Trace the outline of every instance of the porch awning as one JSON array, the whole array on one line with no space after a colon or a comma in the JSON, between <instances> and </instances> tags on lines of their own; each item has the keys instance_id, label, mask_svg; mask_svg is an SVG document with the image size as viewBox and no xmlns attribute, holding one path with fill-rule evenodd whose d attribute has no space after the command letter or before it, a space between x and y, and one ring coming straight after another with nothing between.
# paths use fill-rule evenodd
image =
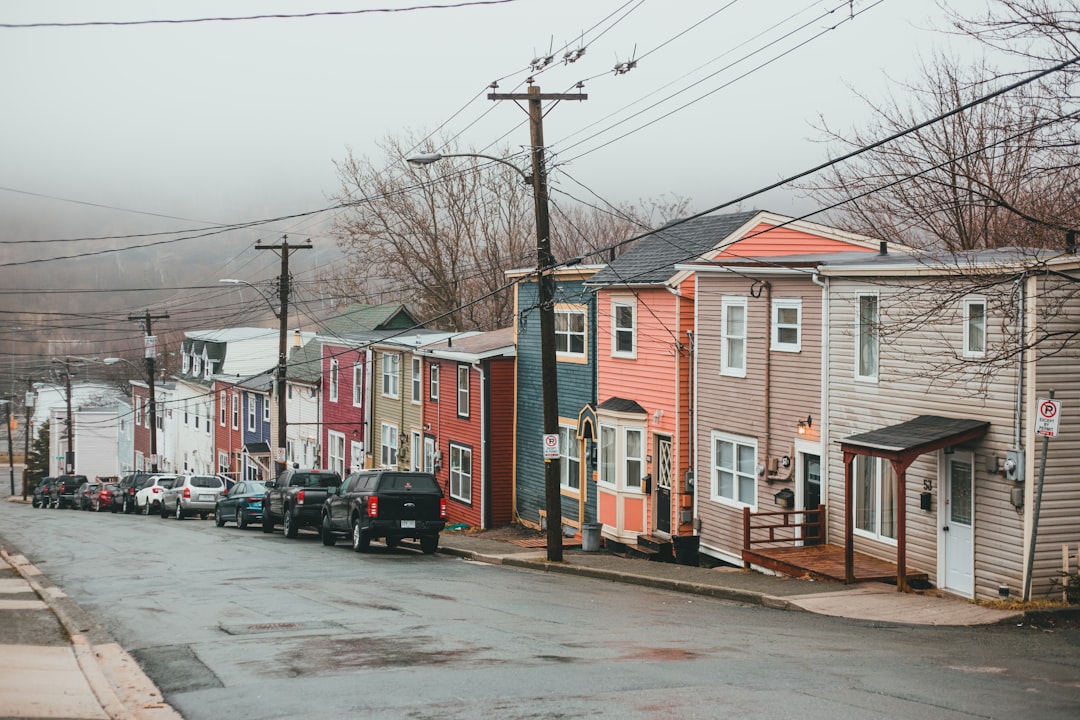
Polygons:
<instances>
[{"instance_id":1,"label":"porch awning","mask_svg":"<svg viewBox=\"0 0 1080 720\"><path fill-rule=\"evenodd\" d=\"M984 437L990 426L990 421L923 415L905 422L852 436L840 441L845 469L844 487L845 503L845 580L850 583L854 581L854 518L853 467L854 459L859 455L883 458L891 463L897 478L897 496L901 499L897 506L897 545L896 558L898 591L906 590L906 496L906 469L922 454L957 445L978 440Z\"/></svg>"},{"instance_id":2,"label":"porch awning","mask_svg":"<svg viewBox=\"0 0 1080 720\"><path fill-rule=\"evenodd\" d=\"M268 455L270 452L269 444L265 442L254 442L252 443L247 443L243 446L246 452L251 455Z\"/></svg>"},{"instance_id":3,"label":"porch awning","mask_svg":"<svg viewBox=\"0 0 1080 720\"><path fill-rule=\"evenodd\" d=\"M902 462L905 466L922 454L944 448L981 439L989 429L990 421L923 415L908 421L851 436L841 441L842 452L886 458Z\"/></svg>"}]
</instances>

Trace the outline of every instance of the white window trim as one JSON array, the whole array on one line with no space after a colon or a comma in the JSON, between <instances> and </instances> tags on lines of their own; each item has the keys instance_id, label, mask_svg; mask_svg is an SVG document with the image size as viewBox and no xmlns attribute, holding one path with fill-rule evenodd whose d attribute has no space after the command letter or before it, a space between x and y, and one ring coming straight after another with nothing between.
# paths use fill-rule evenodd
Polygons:
<instances>
[{"instance_id":1,"label":"white window trim","mask_svg":"<svg viewBox=\"0 0 1080 720\"><path fill-rule=\"evenodd\" d=\"M567 323L568 330L561 334L568 338L580 334L582 338L582 349L580 353L568 350L564 351L556 350L556 359L567 360L577 362L587 362L589 347L589 318L585 306L563 305L557 305L554 312L556 316L563 315L581 315L583 319L583 327L581 333L569 332L569 319ZM556 338L560 335L556 325ZM567 348L571 345L568 339Z\"/></svg>"},{"instance_id":2,"label":"white window trim","mask_svg":"<svg viewBox=\"0 0 1080 720\"><path fill-rule=\"evenodd\" d=\"M358 470L365 468L364 448L363 443L355 441L350 441L350 451L351 469Z\"/></svg>"},{"instance_id":3,"label":"white window trim","mask_svg":"<svg viewBox=\"0 0 1080 720\"><path fill-rule=\"evenodd\" d=\"M472 500L471 492L472 488L473 466L473 453L472 448L451 442L449 446L449 463L448 467L449 477L448 487L450 497L462 503L471 504ZM459 456L468 455L469 459L469 473L466 475L460 471L455 471L454 465L455 453ZM454 493L455 475L459 478L458 492Z\"/></svg>"},{"instance_id":4,"label":"white window trim","mask_svg":"<svg viewBox=\"0 0 1080 720\"><path fill-rule=\"evenodd\" d=\"M424 472L433 473L435 470L435 463L436 445L435 438L430 436L425 436L423 442L423 452L422 469Z\"/></svg>"},{"instance_id":5,"label":"white window trim","mask_svg":"<svg viewBox=\"0 0 1080 720\"><path fill-rule=\"evenodd\" d=\"M798 298L773 299L772 306L771 341L770 350L781 352L801 352L802 328L802 300ZM795 309L797 313L797 318L794 326L797 336L795 343L781 342L780 337L780 327L790 328L791 325L781 325L779 317L781 309Z\"/></svg>"},{"instance_id":6,"label":"white window trim","mask_svg":"<svg viewBox=\"0 0 1080 720\"><path fill-rule=\"evenodd\" d=\"M438 402L439 400L440 369L441 365L432 363L429 367L429 400Z\"/></svg>"},{"instance_id":7,"label":"white window trim","mask_svg":"<svg viewBox=\"0 0 1080 720\"><path fill-rule=\"evenodd\" d=\"M423 365L421 357L413 356L411 360L412 375L410 379L411 385L411 402L419 405L422 401L422 384L423 374L422 369Z\"/></svg>"},{"instance_id":8,"label":"white window trim","mask_svg":"<svg viewBox=\"0 0 1080 720\"><path fill-rule=\"evenodd\" d=\"M257 411L257 405L255 396L250 393L245 393L245 398L247 402L247 431L252 432L256 431Z\"/></svg>"},{"instance_id":9,"label":"white window trim","mask_svg":"<svg viewBox=\"0 0 1080 720\"><path fill-rule=\"evenodd\" d=\"M191 358L189 354L185 353L183 355L182 373L187 374L190 372Z\"/></svg>"},{"instance_id":10,"label":"white window trim","mask_svg":"<svg viewBox=\"0 0 1080 720\"><path fill-rule=\"evenodd\" d=\"M270 423L271 419L271 405L269 396L265 396L263 399L263 419L264 423Z\"/></svg>"},{"instance_id":11,"label":"white window trim","mask_svg":"<svg viewBox=\"0 0 1080 720\"><path fill-rule=\"evenodd\" d=\"M986 357L987 335L987 303L985 297L979 296L971 296L964 299L963 304L963 358L982 358ZM973 350L969 348L971 317L970 310L973 305L981 305L983 310L982 319L982 348L978 350Z\"/></svg>"},{"instance_id":12,"label":"white window trim","mask_svg":"<svg viewBox=\"0 0 1080 720\"><path fill-rule=\"evenodd\" d=\"M381 423L380 434L380 466L387 468L397 468L399 460L398 456L399 440L399 430L396 424L385 423ZM387 439L394 441L391 444Z\"/></svg>"},{"instance_id":13,"label":"white window trim","mask_svg":"<svg viewBox=\"0 0 1080 720\"><path fill-rule=\"evenodd\" d=\"M231 397L231 408L232 430L240 430L240 422L239 418L240 412L240 398L239 393L233 392Z\"/></svg>"},{"instance_id":14,"label":"white window trim","mask_svg":"<svg viewBox=\"0 0 1080 720\"><path fill-rule=\"evenodd\" d=\"M328 430L327 451L327 469L338 472L343 478L345 474L345 437L344 433Z\"/></svg>"},{"instance_id":15,"label":"white window trim","mask_svg":"<svg viewBox=\"0 0 1080 720\"><path fill-rule=\"evenodd\" d=\"M620 467L622 474L620 485L623 490L628 492L639 491L643 490L646 463L645 459L647 438L645 426L624 427L620 438L622 442L621 452L622 460ZM639 455L631 457L629 453L629 437L632 433L639 436ZM631 485L629 481L631 462L636 462L638 468L636 484Z\"/></svg>"},{"instance_id":16,"label":"white window trim","mask_svg":"<svg viewBox=\"0 0 1080 720\"><path fill-rule=\"evenodd\" d=\"M470 414L471 390L471 374L469 365L463 364L457 365L457 389L456 393L457 403L457 416L460 418L468 418Z\"/></svg>"},{"instance_id":17,"label":"white window trim","mask_svg":"<svg viewBox=\"0 0 1080 720\"><path fill-rule=\"evenodd\" d=\"M748 358L747 330L748 326L748 305L746 297L740 296L726 296L722 298L720 335L721 339L721 365L720 374L724 376L746 378L746 369ZM743 335L737 339L741 339L743 348L742 367L735 367L730 364L729 349L729 339L736 339L735 336L730 336L727 331L728 325L728 312L731 307L741 307L743 312Z\"/></svg>"},{"instance_id":18,"label":"white window trim","mask_svg":"<svg viewBox=\"0 0 1080 720\"><path fill-rule=\"evenodd\" d=\"M424 450L422 434L414 429L411 433L410 451L411 459L411 465L410 470L415 471L422 471L423 463L423 454Z\"/></svg>"},{"instance_id":19,"label":"white window trim","mask_svg":"<svg viewBox=\"0 0 1080 720\"><path fill-rule=\"evenodd\" d=\"M219 423L221 427L227 427L228 405L228 400L226 391L222 390L219 394L220 413L219 414Z\"/></svg>"},{"instance_id":20,"label":"white window trim","mask_svg":"<svg viewBox=\"0 0 1080 720\"><path fill-rule=\"evenodd\" d=\"M871 328L874 338L875 366L873 374L861 374L860 370L862 363L862 314L861 309L862 299L871 297L876 300L876 323L879 327L881 323L881 306L879 293L873 292L861 292L856 294L854 310L855 329L853 354L854 360L854 377L857 381L877 383L880 370L880 340L878 328Z\"/></svg>"},{"instance_id":21,"label":"white window trim","mask_svg":"<svg viewBox=\"0 0 1080 720\"><path fill-rule=\"evenodd\" d=\"M709 456L710 488L710 499L720 504L739 508L748 507L753 510L758 506L759 482L758 446L756 438L729 434L713 430L710 435ZM736 467L732 467L733 475L733 493L735 497L727 497L720 494L717 476L717 468L716 445L717 441L727 442L735 445L733 456ZM753 448L754 452L753 480L754 484L754 496L750 502L738 495L739 481L737 470L738 458L738 449L739 445Z\"/></svg>"},{"instance_id":22,"label":"white window trim","mask_svg":"<svg viewBox=\"0 0 1080 720\"><path fill-rule=\"evenodd\" d=\"M601 485L614 490L618 486L619 467L618 458L619 454L618 449L618 429L617 425L601 423L598 428L597 439L597 482ZM614 442L612 451L615 455L612 464L615 477L609 479L604 477L604 467L605 459L604 440L605 430L610 430L614 435Z\"/></svg>"},{"instance_id":23,"label":"white window trim","mask_svg":"<svg viewBox=\"0 0 1080 720\"><path fill-rule=\"evenodd\" d=\"M637 322L638 318L637 305L633 300L621 299L613 299L611 303L611 356L617 358L636 359L638 334L637 329ZM618 326L618 312L619 308L629 308L631 313L631 324L629 328L622 328ZM620 331L625 332L629 331L631 338L631 349L627 351L618 351L618 336Z\"/></svg>"},{"instance_id":24,"label":"white window trim","mask_svg":"<svg viewBox=\"0 0 1080 720\"><path fill-rule=\"evenodd\" d=\"M884 481L887 470L892 467L888 460L866 455L858 455L853 459L852 476L852 481L855 485L852 489L853 515L853 526L852 531L854 535L875 540L882 543L895 546L898 544L898 540L881 534ZM858 469L855 464L862 461L871 461L875 463L873 480L876 490L876 506L875 510L876 526L873 530L858 528L858 516L860 503L859 486L857 482ZM900 498L896 498L896 502L901 502Z\"/></svg>"},{"instance_id":25,"label":"white window trim","mask_svg":"<svg viewBox=\"0 0 1080 720\"><path fill-rule=\"evenodd\" d=\"M335 358L330 360L329 375L329 402L338 402L339 396L339 361Z\"/></svg>"},{"instance_id":26,"label":"white window trim","mask_svg":"<svg viewBox=\"0 0 1080 720\"><path fill-rule=\"evenodd\" d=\"M576 495L580 493L581 477L580 471L581 465L580 446L576 433L576 429L573 425L565 424L559 424L559 444L560 488L564 492ZM578 473L573 479L577 481L577 486L568 483L571 478L569 470L571 460L578 463ZM570 455L570 450L574 450L574 455Z\"/></svg>"},{"instance_id":27,"label":"white window trim","mask_svg":"<svg viewBox=\"0 0 1080 720\"><path fill-rule=\"evenodd\" d=\"M362 393L363 385L363 365L359 363L353 365L353 407L362 407L363 403Z\"/></svg>"},{"instance_id":28,"label":"white window trim","mask_svg":"<svg viewBox=\"0 0 1080 720\"><path fill-rule=\"evenodd\" d=\"M386 352L382 352L382 359L381 390L383 396L393 398L399 398L400 390L400 356L398 353ZM393 372L389 371L393 365Z\"/></svg>"}]
</instances>

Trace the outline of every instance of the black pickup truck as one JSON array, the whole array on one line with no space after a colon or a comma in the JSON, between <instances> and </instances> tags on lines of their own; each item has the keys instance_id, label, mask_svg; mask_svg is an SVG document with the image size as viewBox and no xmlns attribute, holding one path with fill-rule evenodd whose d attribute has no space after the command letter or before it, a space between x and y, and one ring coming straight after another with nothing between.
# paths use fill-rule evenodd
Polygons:
<instances>
[{"instance_id":1,"label":"black pickup truck","mask_svg":"<svg viewBox=\"0 0 1080 720\"><path fill-rule=\"evenodd\" d=\"M286 537L295 539L301 526L319 530L321 521L321 508L329 493L338 488L343 480L336 471L292 468L281 473L276 480L265 481L266 493L263 500L262 529L264 533L272 533L276 524L281 523Z\"/></svg>"},{"instance_id":2,"label":"black pickup truck","mask_svg":"<svg viewBox=\"0 0 1080 720\"><path fill-rule=\"evenodd\" d=\"M89 482L86 475L61 475L56 478L51 489L54 507L80 509L80 502L78 492L83 483Z\"/></svg>"},{"instance_id":3,"label":"black pickup truck","mask_svg":"<svg viewBox=\"0 0 1080 720\"><path fill-rule=\"evenodd\" d=\"M368 550L371 540L383 538L387 547L393 548L404 538L417 539L424 554L434 553L438 549L439 535L446 523L446 499L439 484L431 473L373 470L350 474L337 490L329 495L323 506L321 536L324 545L334 545L338 537L349 536L354 551L361 552Z\"/></svg>"}]
</instances>

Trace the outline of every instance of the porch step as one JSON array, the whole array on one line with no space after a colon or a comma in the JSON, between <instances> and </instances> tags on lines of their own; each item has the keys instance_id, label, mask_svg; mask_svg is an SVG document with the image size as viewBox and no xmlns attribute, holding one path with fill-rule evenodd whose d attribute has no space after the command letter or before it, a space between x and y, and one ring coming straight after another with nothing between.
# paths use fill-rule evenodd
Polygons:
<instances>
[{"instance_id":1,"label":"porch step","mask_svg":"<svg viewBox=\"0 0 1080 720\"><path fill-rule=\"evenodd\" d=\"M648 549L660 557L654 558L664 562L674 562L673 543L669 538L664 538L649 534L637 535L637 547Z\"/></svg>"}]
</instances>

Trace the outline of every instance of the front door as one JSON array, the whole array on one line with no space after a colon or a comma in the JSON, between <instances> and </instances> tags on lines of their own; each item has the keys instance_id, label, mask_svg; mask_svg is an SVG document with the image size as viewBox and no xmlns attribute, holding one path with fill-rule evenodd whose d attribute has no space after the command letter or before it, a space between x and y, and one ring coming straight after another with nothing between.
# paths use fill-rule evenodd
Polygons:
<instances>
[{"instance_id":1,"label":"front door","mask_svg":"<svg viewBox=\"0 0 1080 720\"><path fill-rule=\"evenodd\" d=\"M821 503L821 462L820 455L805 453L801 453L801 467L803 510L810 511L803 515L806 523L821 523L823 518L819 517L818 509ZM823 529L818 525L807 525L803 530L802 536L806 545L820 544Z\"/></svg>"},{"instance_id":2,"label":"front door","mask_svg":"<svg viewBox=\"0 0 1080 720\"><path fill-rule=\"evenodd\" d=\"M654 439L654 445L656 452L656 462L654 466L656 478L656 491L655 506L656 530L663 533L670 534L671 530L672 443L671 437L656 435Z\"/></svg>"},{"instance_id":3,"label":"front door","mask_svg":"<svg viewBox=\"0 0 1080 720\"><path fill-rule=\"evenodd\" d=\"M942 549L944 554L944 589L966 597L972 597L974 592L973 573L973 469L971 453L958 453L945 456L945 476L942 494L945 500Z\"/></svg>"}]
</instances>

